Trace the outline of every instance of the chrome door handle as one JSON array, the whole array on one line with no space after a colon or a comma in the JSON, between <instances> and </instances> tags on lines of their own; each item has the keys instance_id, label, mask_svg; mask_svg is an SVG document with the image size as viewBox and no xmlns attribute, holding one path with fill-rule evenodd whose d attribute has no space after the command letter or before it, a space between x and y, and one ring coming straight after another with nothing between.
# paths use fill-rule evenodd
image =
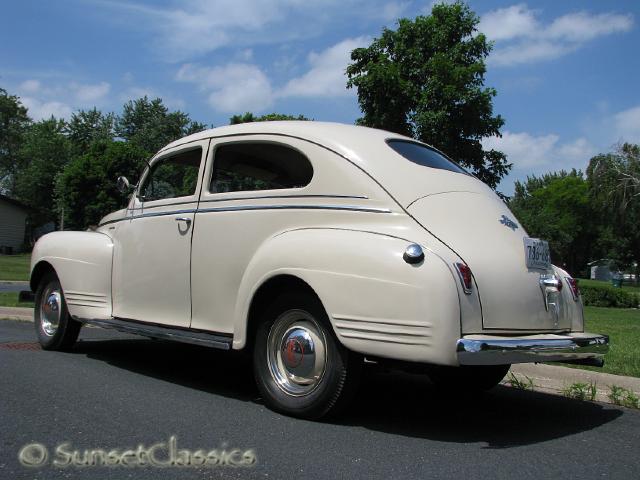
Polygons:
<instances>
[{"instance_id":1,"label":"chrome door handle","mask_svg":"<svg viewBox=\"0 0 640 480\"><path fill-rule=\"evenodd\" d=\"M188 217L178 217L174 219L177 221L184 222L188 225L186 226L190 226L192 219Z\"/></svg>"}]
</instances>

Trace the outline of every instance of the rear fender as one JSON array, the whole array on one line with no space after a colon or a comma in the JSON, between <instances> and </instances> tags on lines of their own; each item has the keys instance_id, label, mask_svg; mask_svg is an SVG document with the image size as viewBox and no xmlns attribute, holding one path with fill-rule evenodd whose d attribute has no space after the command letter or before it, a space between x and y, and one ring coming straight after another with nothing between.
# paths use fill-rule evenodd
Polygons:
<instances>
[{"instance_id":1,"label":"rear fender","mask_svg":"<svg viewBox=\"0 0 640 480\"><path fill-rule=\"evenodd\" d=\"M366 354L403 360L455 365L455 343L460 335L460 313L458 293L452 271L436 254L427 250L425 261L417 265L410 265L403 260L403 254L410 241L376 233L335 229L303 229L283 233L265 242L257 252L247 268L240 287L234 322L234 348L243 348L246 342L247 320L252 298L261 285L277 275L292 275L307 283L319 297L328 315L335 333L341 343L351 350Z\"/></svg>"}]
</instances>

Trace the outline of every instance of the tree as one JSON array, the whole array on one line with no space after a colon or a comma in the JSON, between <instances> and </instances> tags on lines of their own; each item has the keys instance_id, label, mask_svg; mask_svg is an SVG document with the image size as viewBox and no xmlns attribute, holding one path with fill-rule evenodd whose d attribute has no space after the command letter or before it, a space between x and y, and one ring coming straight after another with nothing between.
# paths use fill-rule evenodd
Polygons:
<instances>
[{"instance_id":1,"label":"tree","mask_svg":"<svg viewBox=\"0 0 640 480\"><path fill-rule=\"evenodd\" d=\"M53 195L56 176L71 159L71 145L65 134L66 125L64 121L52 118L32 124L23 137L23 142L20 147L19 154L21 161L21 166L15 173L13 196L32 208L32 220L35 225L56 220L53 201Z\"/></svg>"},{"instance_id":2,"label":"tree","mask_svg":"<svg viewBox=\"0 0 640 480\"><path fill-rule=\"evenodd\" d=\"M150 153L154 153L169 143L190 134L206 129L206 125L191 121L188 114L180 111L170 112L159 97L150 101L146 96L134 101L127 102L123 107L123 113L116 121L116 134L120 137L135 144Z\"/></svg>"},{"instance_id":3,"label":"tree","mask_svg":"<svg viewBox=\"0 0 640 480\"><path fill-rule=\"evenodd\" d=\"M603 238L608 240L605 244L606 256L616 261L620 267L627 268L631 267L635 264L636 281L640 281L640 146L626 143L618 147L615 152L597 155L590 160L587 172L590 185L590 195L601 224L607 225L606 234Z\"/></svg>"},{"instance_id":4,"label":"tree","mask_svg":"<svg viewBox=\"0 0 640 480\"><path fill-rule=\"evenodd\" d=\"M27 114L27 110L22 104L17 96L9 95L6 90L0 88L0 192L4 191L12 195L15 185L15 175L21 166L18 152L22 143L24 135L31 122Z\"/></svg>"},{"instance_id":5,"label":"tree","mask_svg":"<svg viewBox=\"0 0 640 480\"><path fill-rule=\"evenodd\" d=\"M247 112L242 115L235 115L230 118L230 125L245 123L267 121L280 121L284 120L303 121L309 121L310 119L302 115L294 116L285 114L273 113L257 117L251 112Z\"/></svg>"},{"instance_id":6,"label":"tree","mask_svg":"<svg viewBox=\"0 0 640 480\"><path fill-rule=\"evenodd\" d=\"M496 89L484 87L485 61L492 47L483 34L476 31L480 19L463 2L434 5L430 16L418 16L415 20L399 19L397 30L384 29L380 38L376 38L369 47L354 49L351 54L352 63L347 67L347 88L357 88L358 100L364 116L357 121L363 125L379 128L414 137L441 150L463 165L470 168L483 181L494 188L511 167L503 153L495 150L484 151L481 142L483 138L499 135L504 122L501 116L493 116L492 98L496 95Z\"/></svg>"},{"instance_id":7,"label":"tree","mask_svg":"<svg viewBox=\"0 0 640 480\"><path fill-rule=\"evenodd\" d=\"M133 143L109 141L103 141L91 145L88 151L81 155L74 157L58 177L55 188L55 199L58 212L64 210L65 226L74 229L84 229L92 225L96 225L103 216L124 206L126 202L126 196L116 189L116 180L118 176L123 175L129 178L137 178L148 156L147 152L139 146Z\"/></svg>"},{"instance_id":8,"label":"tree","mask_svg":"<svg viewBox=\"0 0 640 480\"><path fill-rule=\"evenodd\" d=\"M516 180L514 196L509 200L509 206L530 236L542 238L549 241L553 261L576 276L592 260L596 235L592 209L590 204L588 183L580 171L573 170L568 173L564 171L549 173L540 177L530 176L524 183Z\"/></svg>"},{"instance_id":9,"label":"tree","mask_svg":"<svg viewBox=\"0 0 640 480\"><path fill-rule=\"evenodd\" d=\"M113 140L115 136L115 123L116 119L113 113L104 114L95 108L88 110L80 110L72 115L71 119L68 123L65 131L76 153L82 153L86 151L91 144L96 142Z\"/></svg>"}]
</instances>

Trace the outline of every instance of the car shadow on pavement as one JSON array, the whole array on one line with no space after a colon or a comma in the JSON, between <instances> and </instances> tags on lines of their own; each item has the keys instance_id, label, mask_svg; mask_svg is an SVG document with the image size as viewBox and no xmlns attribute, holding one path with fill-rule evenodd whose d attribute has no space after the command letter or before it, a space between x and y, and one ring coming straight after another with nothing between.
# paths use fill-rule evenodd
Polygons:
<instances>
[{"instance_id":1,"label":"car shadow on pavement","mask_svg":"<svg viewBox=\"0 0 640 480\"><path fill-rule=\"evenodd\" d=\"M337 417L324 422L328 424L355 426L386 433L453 443L486 443L486 448L507 448L543 442L591 430L614 420L624 413L621 409L596 403L579 401L539 392L525 391L499 386L483 394L443 392L435 389L426 376L392 371L373 365L367 365L360 387L349 407ZM225 352L208 348L168 342L132 338L130 339L84 340L75 345L73 352L121 368L168 382L245 402L261 403L253 378L251 360L248 356L235 352ZM267 415L279 415L266 410Z\"/></svg>"},{"instance_id":2,"label":"car shadow on pavement","mask_svg":"<svg viewBox=\"0 0 640 480\"><path fill-rule=\"evenodd\" d=\"M535 391L525 391L500 385L489 391L475 395L469 392L444 392L437 389L431 384L426 376L391 371L373 366L366 371L359 390L349 407L336 423L360 426L371 430L444 442L465 443L483 442L487 444L484 448L507 448L543 442L591 430L614 420L624 413L619 408L592 402L582 401Z\"/></svg>"},{"instance_id":3,"label":"car shadow on pavement","mask_svg":"<svg viewBox=\"0 0 640 480\"><path fill-rule=\"evenodd\" d=\"M84 354L89 358L103 361L116 367L190 388L243 401L253 401L259 396L253 377L250 357L237 352L229 352L203 347L172 342L158 341L138 337L130 339L82 340L75 345L73 353Z\"/></svg>"}]
</instances>

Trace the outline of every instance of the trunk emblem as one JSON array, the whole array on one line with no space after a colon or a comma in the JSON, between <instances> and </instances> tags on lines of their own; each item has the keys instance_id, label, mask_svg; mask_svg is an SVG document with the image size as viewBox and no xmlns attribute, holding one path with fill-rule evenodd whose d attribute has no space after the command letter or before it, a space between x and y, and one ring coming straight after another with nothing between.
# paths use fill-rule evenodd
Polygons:
<instances>
[{"instance_id":1,"label":"trunk emblem","mask_svg":"<svg viewBox=\"0 0 640 480\"><path fill-rule=\"evenodd\" d=\"M500 223L514 231L518 228L518 225L512 220L505 215L504 216L503 214L499 220Z\"/></svg>"}]
</instances>

